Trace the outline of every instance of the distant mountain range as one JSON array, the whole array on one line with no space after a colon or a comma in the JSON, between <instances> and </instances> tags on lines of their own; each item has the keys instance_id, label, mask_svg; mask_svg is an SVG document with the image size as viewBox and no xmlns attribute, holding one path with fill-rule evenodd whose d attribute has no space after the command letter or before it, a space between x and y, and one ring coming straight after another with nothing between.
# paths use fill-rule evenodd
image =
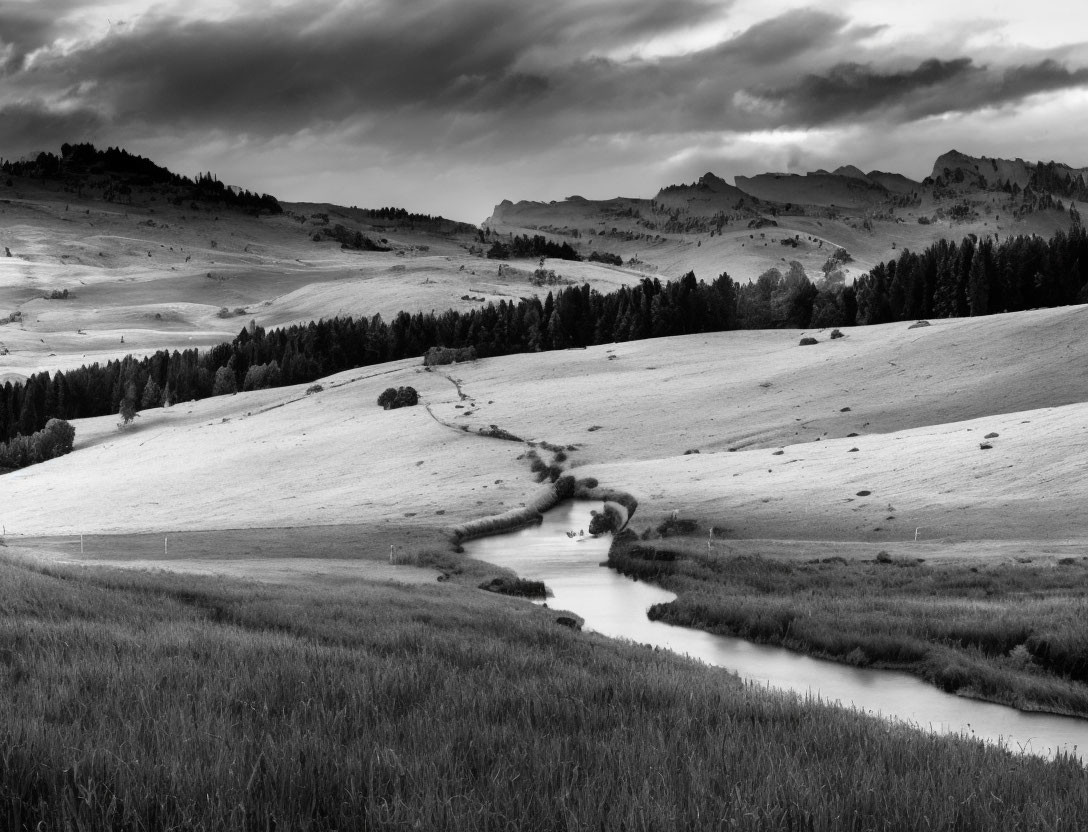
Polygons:
<instances>
[{"instance_id":1,"label":"distant mountain range","mask_svg":"<svg viewBox=\"0 0 1088 832\"><path fill-rule=\"evenodd\" d=\"M738 175L732 185L710 171L694 183L664 186L653 199L625 198L594 201L575 196L559 202L502 201L494 210L487 224L517 225L532 218L544 218L560 212L573 218L620 213L632 209L656 211L681 209L689 215L711 217L723 212L734 214L791 213L808 208L870 214L932 199L971 197L972 192L1001 191L1015 197L1030 189L1028 200L1043 193L1065 199L1088 200L1088 168L1076 168L1060 162L1032 162L971 156L952 149L935 160L931 175L919 182L897 173L874 170L867 172L848 164L829 171L821 169L803 174L769 172L748 177Z\"/></svg>"}]
</instances>

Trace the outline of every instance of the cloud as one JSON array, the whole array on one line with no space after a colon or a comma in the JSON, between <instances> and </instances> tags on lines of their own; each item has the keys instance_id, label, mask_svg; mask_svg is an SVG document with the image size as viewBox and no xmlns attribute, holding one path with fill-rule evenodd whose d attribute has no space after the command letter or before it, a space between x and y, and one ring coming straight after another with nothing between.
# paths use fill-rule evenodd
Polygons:
<instances>
[{"instance_id":1,"label":"cloud","mask_svg":"<svg viewBox=\"0 0 1088 832\"><path fill-rule=\"evenodd\" d=\"M49 45L69 29L65 21L68 14L84 5L82 0L15 0L0 6L0 75L18 70L27 56L37 49Z\"/></svg>"},{"instance_id":2,"label":"cloud","mask_svg":"<svg viewBox=\"0 0 1088 832\"><path fill-rule=\"evenodd\" d=\"M948 60L926 59L913 68L898 70L882 70L870 64L850 63L837 64L823 74L809 74L792 87L746 93L749 109L775 109L784 124L813 126L876 113L891 114L895 121L905 122L949 112L970 112L1019 101L1038 93L1088 85L1088 68L1069 69L1049 57L1034 64L1003 68L980 66L967 56Z\"/></svg>"},{"instance_id":3,"label":"cloud","mask_svg":"<svg viewBox=\"0 0 1088 832\"><path fill-rule=\"evenodd\" d=\"M772 147L757 137L832 128L829 135L851 128L859 155L876 153L883 132L921 123L936 114L1019 108L1039 93L1076 89L1088 84L1088 53L1073 46L1031 51L1007 49L983 59L963 49L964 37L896 40L894 30L878 25L860 26L844 14L804 7L768 17L709 46L685 48L685 37L700 29L727 32L732 0L551 0L545 4L502 0L161 0L153 5L133 0L107 0L118 12L108 27L93 0L0 0L0 149L6 156L79 139L122 145L194 172L220 162L252 176L282 177L281 166L295 164L299 175L281 179L296 187L383 172L384 182L420 176L419 191L432 186L437 172L448 169L459 184L494 177L497 201L507 183L578 176L617 182L609 195L630 191L627 184L678 173L665 159L759 160L761 152L785 163L805 138ZM572 182L563 191L586 190Z\"/></svg>"},{"instance_id":4,"label":"cloud","mask_svg":"<svg viewBox=\"0 0 1088 832\"><path fill-rule=\"evenodd\" d=\"M64 141L77 141L93 137L104 123L96 111L88 109L51 110L32 103L0 106L0 148L4 149L0 154L11 157L21 153L45 150L55 152Z\"/></svg>"}]
</instances>

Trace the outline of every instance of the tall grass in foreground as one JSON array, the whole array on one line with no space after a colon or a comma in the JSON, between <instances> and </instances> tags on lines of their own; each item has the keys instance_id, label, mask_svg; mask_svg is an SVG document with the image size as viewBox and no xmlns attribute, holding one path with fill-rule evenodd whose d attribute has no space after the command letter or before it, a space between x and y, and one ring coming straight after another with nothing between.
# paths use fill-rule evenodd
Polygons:
<instances>
[{"instance_id":1,"label":"tall grass in foreground","mask_svg":"<svg viewBox=\"0 0 1088 832\"><path fill-rule=\"evenodd\" d=\"M914 560L847 561L841 558L812 562L721 554L708 550L706 539L672 538L614 544L608 563L628 575L654 581L677 593L677 600L650 608L651 619L783 646L851 664L909 670L944 689L1022 708L1088 716L1088 561L1067 559L1064 563L920 563Z\"/></svg>"},{"instance_id":2,"label":"tall grass in foreground","mask_svg":"<svg viewBox=\"0 0 1088 832\"><path fill-rule=\"evenodd\" d=\"M929 736L836 709L752 690L725 673L666 654L577 634L555 625L547 611L459 587L343 586L310 590L157 574L41 571L0 562L0 829L330 830L335 829L519 830L781 829L1074 830L1088 828L1088 775L1076 761L1021 757L971 741Z\"/></svg>"}]
</instances>

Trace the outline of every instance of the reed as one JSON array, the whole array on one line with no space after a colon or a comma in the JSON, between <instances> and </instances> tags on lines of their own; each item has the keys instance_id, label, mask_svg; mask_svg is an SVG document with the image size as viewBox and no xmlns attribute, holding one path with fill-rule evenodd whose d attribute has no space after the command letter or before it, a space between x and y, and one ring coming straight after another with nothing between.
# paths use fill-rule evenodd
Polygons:
<instances>
[{"instance_id":1,"label":"reed","mask_svg":"<svg viewBox=\"0 0 1088 832\"><path fill-rule=\"evenodd\" d=\"M1024 709L1088 716L1088 640L1083 625L1088 609L1083 587L1088 569L1081 561L1065 566L1046 563L922 563L890 558L862 561L830 558L814 562L721 554L703 539L667 538L643 542L617 541L610 550L609 565L625 574L658 583L678 594L677 600L650 608L651 619L774 644L849 664L909 670L944 689Z\"/></svg>"}]
</instances>

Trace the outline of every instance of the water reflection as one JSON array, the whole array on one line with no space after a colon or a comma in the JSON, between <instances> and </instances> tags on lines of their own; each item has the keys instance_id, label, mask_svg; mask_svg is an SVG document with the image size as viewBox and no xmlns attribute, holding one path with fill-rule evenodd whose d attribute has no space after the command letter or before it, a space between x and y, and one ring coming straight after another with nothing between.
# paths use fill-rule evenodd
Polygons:
<instances>
[{"instance_id":1,"label":"water reflection","mask_svg":"<svg viewBox=\"0 0 1088 832\"><path fill-rule=\"evenodd\" d=\"M600 565L606 559L610 538L568 537L567 531L588 528L591 509L600 509L600 504L577 502L563 504L547 514L544 524L505 535L465 543L468 555L511 569L522 577L544 581L553 593L548 606L571 611L585 619L587 628L608 636L669 649L713 665L729 668L748 681L851 706L941 733L960 733L1004 744L1009 748L1052 757L1059 750L1077 754L1083 761L1088 744L1088 720L1022 712L945 693L909 675L897 672L867 670L815 659L780 648L769 647L648 620L646 612L652 604L670 601L676 596L660 588L624 577Z\"/></svg>"}]
</instances>

